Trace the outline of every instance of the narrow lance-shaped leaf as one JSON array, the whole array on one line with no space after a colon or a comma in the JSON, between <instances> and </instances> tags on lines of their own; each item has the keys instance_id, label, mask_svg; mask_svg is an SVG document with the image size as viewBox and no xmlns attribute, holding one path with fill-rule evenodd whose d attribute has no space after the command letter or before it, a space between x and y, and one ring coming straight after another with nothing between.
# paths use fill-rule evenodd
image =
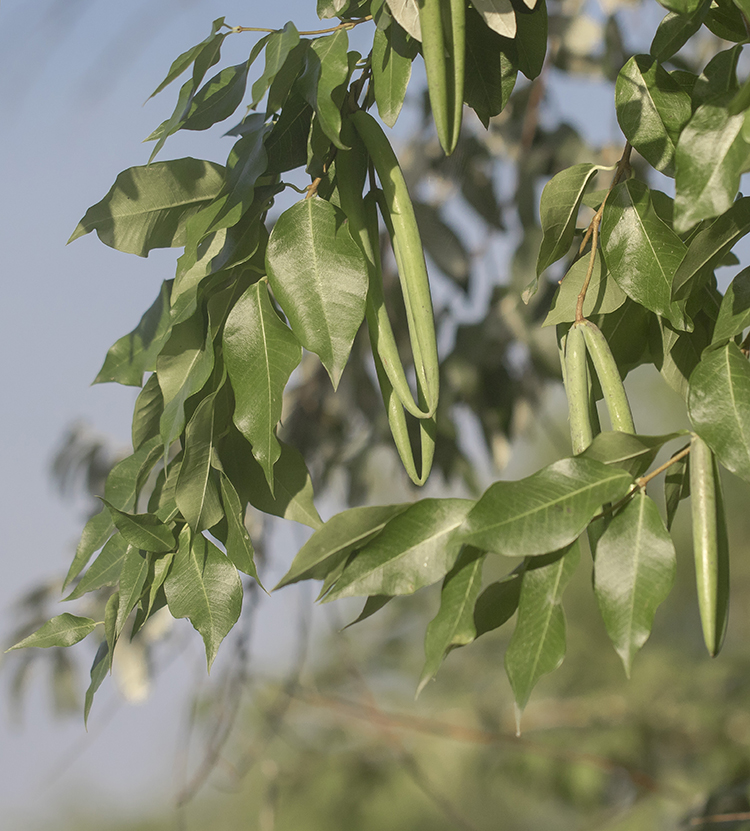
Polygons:
<instances>
[{"instance_id":1,"label":"narrow lance-shaped leaf","mask_svg":"<svg viewBox=\"0 0 750 831\"><path fill-rule=\"evenodd\" d=\"M137 548L156 553L166 553L175 549L177 543L173 531L155 515L150 513L132 514L119 510L103 499L110 512L115 524L126 543Z\"/></svg>"},{"instance_id":2,"label":"narrow lance-shaped leaf","mask_svg":"<svg viewBox=\"0 0 750 831\"><path fill-rule=\"evenodd\" d=\"M121 533L116 533L107 541L102 550L72 591L64 600L74 600L89 592L108 586L115 585L119 579L123 564L129 547Z\"/></svg>"},{"instance_id":3,"label":"narrow lance-shaped leaf","mask_svg":"<svg viewBox=\"0 0 750 831\"><path fill-rule=\"evenodd\" d=\"M584 456L601 462L608 465L613 465L624 469L634 477L642 476L652 464L663 445L670 441L689 434L686 429L672 433L658 436L634 435L620 431L602 432L595 436L592 443L584 452Z\"/></svg>"},{"instance_id":4,"label":"narrow lance-shaped leaf","mask_svg":"<svg viewBox=\"0 0 750 831\"><path fill-rule=\"evenodd\" d=\"M570 544L580 535L603 504L616 501L627 493L633 481L628 472L582 457L561 460L522 480L515 482L501 481L494 484L486 491L469 514L460 531L460 537L463 542L510 557L531 557L543 555Z\"/></svg>"},{"instance_id":5,"label":"narrow lance-shaped leaf","mask_svg":"<svg viewBox=\"0 0 750 831\"><path fill-rule=\"evenodd\" d=\"M130 547L124 561L119 580L119 597L118 608L115 626L115 636L119 637L124 627L128 617L141 598L149 571L149 558L143 555L139 549Z\"/></svg>"},{"instance_id":6,"label":"narrow lance-shaped leaf","mask_svg":"<svg viewBox=\"0 0 750 831\"><path fill-rule=\"evenodd\" d=\"M296 203L279 217L269 239L266 260L269 281L274 293L288 320L292 330L302 345L319 356L336 389L349 356L354 338L364 318L368 281L367 263L361 250L351 237L345 215L329 202L316 197Z\"/></svg>"},{"instance_id":7,"label":"narrow lance-shaped leaf","mask_svg":"<svg viewBox=\"0 0 750 831\"><path fill-rule=\"evenodd\" d=\"M97 623L90 618L76 616L68 613L64 613L52 618L31 634L9 648L6 652L21 648L34 647L46 648L53 647L67 647L78 643L94 630Z\"/></svg>"},{"instance_id":8,"label":"narrow lance-shaped leaf","mask_svg":"<svg viewBox=\"0 0 750 831\"><path fill-rule=\"evenodd\" d=\"M668 595L674 582L675 566L674 546L656 504L641 490L612 520L597 543L594 571L594 589L606 629L629 677L634 656L649 637L657 607Z\"/></svg>"},{"instance_id":9,"label":"narrow lance-shaped leaf","mask_svg":"<svg viewBox=\"0 0 750 831\"><path fill-rule=\"evenodd\" d=\"M712 450L723 465L746 481L750 481L750 364L735 342L729 342L725 347L706 353L690 377L688 401L688 410L693 428Z\"/></svg>"},{"instance_id":10,"label":"narrow lance-shaped leaf","mask_svg":"<svg viewBox=\"0 0 750 831\"><path fill-rule=\"evenodd\" d=\"M477 634L474 618L474 609L477 597L481 588L482 568L486 555L481 550L468 546L462 552L455 565L446 576L442 588L439 611L428 626L425 638L425 652L426 660L416 692L417 697L428 682L435 676L444 658L452 648L468 644L474 640Z\"/></svg>"},{"instance_id":11,"label":"narrow lance-shaped leaf","mask_svg":"<svg viewBox=\"0 0 750 831\"><path fill-rule=\"evenodd\" d=\"M671 529L680 502L690 495L689 468L689 456L685 456L672 464L666 472L664 482L664 497L667 519L666 523L667 529Z\"/></svg>"},{"instance_id":12,"label":"narrow lance-shaped leaf","mask_svg":"<svg viewBox=\"0 0 750 831\"><path fill-rule=\"evenodd\" d=\"M455 533L474 503L464 499L425 499L413 504L403 513L390 520L381 533L365 546L348 563L326 600L349 596L410 594L443 578L454 564L461 547Z\"/></svg>"},{"instance_id":13,"label":"narrow lance-shaped leaf","mask_svg":"<svg viewBox=\"0 0 750 831\"><path fill-rule=\"evenodd\" d=\"M221 474L220 481L222 502L227 521L227 534L225 544L228 557L238 570L251 576L261 585L254 561L254 551L250 537L244 522L244 511L239 497L233 485L225 474Z\"/></svg>"},{"instance_id":14,"label":"narrow lance-shaped leaf","mask_svg":"<svg viewBox=\"0 0 750 831\"><path fill-rule=\"evenodd\" d=\"M374 94L381 120L389 127L393 127L401 110L410 78L413 58L417 51L411 47L414 41L409 42L402 28L398 26L391 26L386 30L376 29L373 41L372 66Z\"/></svg>"},{"instance_id":15,"label":"narrow lance-shaped leaf","mask_svg":"<svg viewBox=\"0 0 750 831\"><path fill-rule=\"evenodd\" d=\"M340 29L327 37L315 39L312 43L312 50L320 62L320 72L318 82L315 108L323 131L339 149L347 149L340 139L340 133L342 121L341 108L346 92L346 84L349 74L349 66L347 54L348 46L348 35L346 29Z\"/></svg>"},{"instance_id":16,"label":"narrow lance-shaped leaf","mask_svg":"<svg viewBox=\"0 0 750 831\"><path fill-rule=\"evenodd\" d=\"M718 343L742 333L750 326L750 268L746 268L737 274L729 285L721 303L713 334L713 342Z\"/></svg>"},{"instance_id":17,"label":"narrow lance-shaped leaf","mask_svg":"<svg viewBox=\"0 0 750 831\"><path fill-rule=\"evenodd\" d=\"M564 551L546 555L528 563L523 575L518 608L518 620L505 655L505 667L514 695L517 711L517 733L520 734L520 716L527 703L534 687L541 676L555 670L563 661L566 649L566 626L561 602L563 593L580 560L580 549L577 541Z\"/></svg>"},{"instance_id":18,"label":"narrow lance-shaped leaf","mask_svg":"<svg viewBox=\"0 0 750 831\"><path fill-rule=\"evenodd\" d=\"M284 390L291 374L300 362L302 353L299 342L290 329L282 322L271 303L266 281L260 281L249 288L235 304L227 319L223 336L224 358L235 397L233 421L251 445L254 457L261 466L273 494L273 468L281 453L280 445L276 437L276 427L281 417Z\"/></svg>"},{"instance_id":19,"label":"narrow lance-shaped leaf","mask_svg":"<svg viewBox=\"0 0 750 831\"><path fill-rule=\"evenodd\" d=\"M286 60L289 54L299 42L299 33L292 22L288 22L282 30L277 31L270 35L265 48L265 66L263 74L252 86L252 100L251 105L254 109L263 97Z\"/></svg>"}]
</instances>

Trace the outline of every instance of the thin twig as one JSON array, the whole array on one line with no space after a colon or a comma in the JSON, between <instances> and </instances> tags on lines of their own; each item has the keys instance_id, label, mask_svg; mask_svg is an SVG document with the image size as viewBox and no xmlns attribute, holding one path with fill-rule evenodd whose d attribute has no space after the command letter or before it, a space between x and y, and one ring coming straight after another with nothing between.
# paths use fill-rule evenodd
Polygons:
<instances>
[{"instance_id":1,"label":"thin twig","mask_svg":"<svg viewBox=\"0 0 750 831\"><path fill-rule=\"evenodd\" d=\"M735 813L720 814L693 818L689 821L691 826L701 826L710 823L735 822L750 820L750 812L739 812Z\"/></svg>"},{"instance_id":2,"label":"thin twig","mask_svg":"<svg viewBox=\"0 0 750 831\"><path fill-rule=\"evenodd\" d=\"M368 15L360 19L344 22L334 27L318 30L298 32L300 36L313 36L329 34L342 30L349 30L364 22L372 20L372 15ZM230 28L232 33L254 32L257 33L275 33L283 30L277 29L254 27L235 26Z\"/></svg>"},{"instance_id":3,"label":"thin twig","mask_svg":"<svg viewBox=\"0 0 750 831\"><path fill-rule=\"evenodd\" d=\"M685 457L690 453L691 447L692 446L688 445L673 456L666 462L650 473L636 480L636 485L642 489L654 478Z\"/></svg>"}]
</instances>

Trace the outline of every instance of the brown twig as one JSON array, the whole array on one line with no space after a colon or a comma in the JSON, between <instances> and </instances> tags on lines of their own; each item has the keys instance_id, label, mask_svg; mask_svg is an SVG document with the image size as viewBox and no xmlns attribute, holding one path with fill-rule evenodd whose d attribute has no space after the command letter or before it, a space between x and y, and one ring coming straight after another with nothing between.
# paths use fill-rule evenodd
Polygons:
<instances>
[{"instance_id":1,"label":"brown twig","mask_svg":"<svg viewBox=\"0 0 750 831\"><path fill-rule=\"evenodd\" d=\"M346 30L351 29L364 22L372 20L372 15L368 15L360 19L344 22L334 27L318 30L298 32L300 36L314 36L334 33L340 30ZM229 27L232 33L252 32L261 33L275 33L283 30L269 28L236 26L234 27Z\"/></svg>"},{"instance_id":2,"label":"brown twig","mask_svg":"<svg viewBox=\"0 0 750 831\"><path fill-rule=\"evenodd\" d=\"M690 826L701 826L710 823L735 822L750 820L750 812L739 812L735 813L719 814L700 817L695 817L690 820Z\"/></svg>"},{"instance_id":3,"label":"brown twig","mask_svg":"<svg viewBox=\"0 0 750 831\"><path fill-rule=\"evenodd\" d=\"M650 473L636 480L636 485L642 489L654 478L685 457L690 453L691 447L692 446L688 445L673 456L666 462Z\"/></svg>"}]
</instances>

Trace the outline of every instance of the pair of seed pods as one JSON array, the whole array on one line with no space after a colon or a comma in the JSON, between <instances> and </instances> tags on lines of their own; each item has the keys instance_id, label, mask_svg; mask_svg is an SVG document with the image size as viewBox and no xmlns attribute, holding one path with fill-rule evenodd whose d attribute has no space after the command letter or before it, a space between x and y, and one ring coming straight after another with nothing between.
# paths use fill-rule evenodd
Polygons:
<instances>
[{"instance_id":1,"label":"pair of seed pods","mask_svg":"<svg viewBox=\"0 0 750 831\"><path fill-rule=\"evenodd\" d=\"M405 469L414 483L422 486L428 477L434 456L439 385L439 367L433 309L422 244L413 207L402 171L387 137L375 119L363 110L358 110L346 118L342 130L342 139L351 149L338 152L336 158L336 179L341 207L348 219L350 233L362 250L368 263L370 277L366 309L366 316L376 370L393 438ZM380 258L378 211L382 217L391 240L402 292L416 377L417 399L413 397L399 353L385 303ZM420 459L419 470L409 435L407 413L416 419L419 431ZM380 188L362 197L368 159L380 183Z\"/></svg>"},{"instance_id":2,"label":"pair of seed pods","mask_svg":"<svg viewBox=\"0 0 750 831\"><path fill-rule=\"evenodd\" d=\"M710 447L696 434L692 439L689 463L694 556L699 609L704 640L709 653L713 656L719 653L725 633L728 615L729 577L728 542L718 466ZM593 425L598 423L591 393L587 355L590 356L602 389L613 430L635 434L632 415L617 365L605 337L595 324L585 320L573 324L565 337L564 348L564 379L569 406L571 438L574 453L583 452L593 439Z\"/></svg>"}]
</instances>

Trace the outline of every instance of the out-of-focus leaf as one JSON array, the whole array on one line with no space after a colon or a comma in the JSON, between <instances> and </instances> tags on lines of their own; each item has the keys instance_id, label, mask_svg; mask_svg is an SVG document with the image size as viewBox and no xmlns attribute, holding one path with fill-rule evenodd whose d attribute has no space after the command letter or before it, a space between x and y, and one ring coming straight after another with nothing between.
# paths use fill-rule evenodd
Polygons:
<instances>
[{"instance_id":1,"label":"out-of-focus leaf","mask_svg":"<svg viewBox=\"0 0 750 831\"><path fill-rule=\"evenodd\" d=\"M413 205L421 237L425 250L441 271L463 289L467 290L471 264L470 259L459 236L443 221L438 210L433 206L422 202L414 201Z\"/></svg>"}]
</instances>

